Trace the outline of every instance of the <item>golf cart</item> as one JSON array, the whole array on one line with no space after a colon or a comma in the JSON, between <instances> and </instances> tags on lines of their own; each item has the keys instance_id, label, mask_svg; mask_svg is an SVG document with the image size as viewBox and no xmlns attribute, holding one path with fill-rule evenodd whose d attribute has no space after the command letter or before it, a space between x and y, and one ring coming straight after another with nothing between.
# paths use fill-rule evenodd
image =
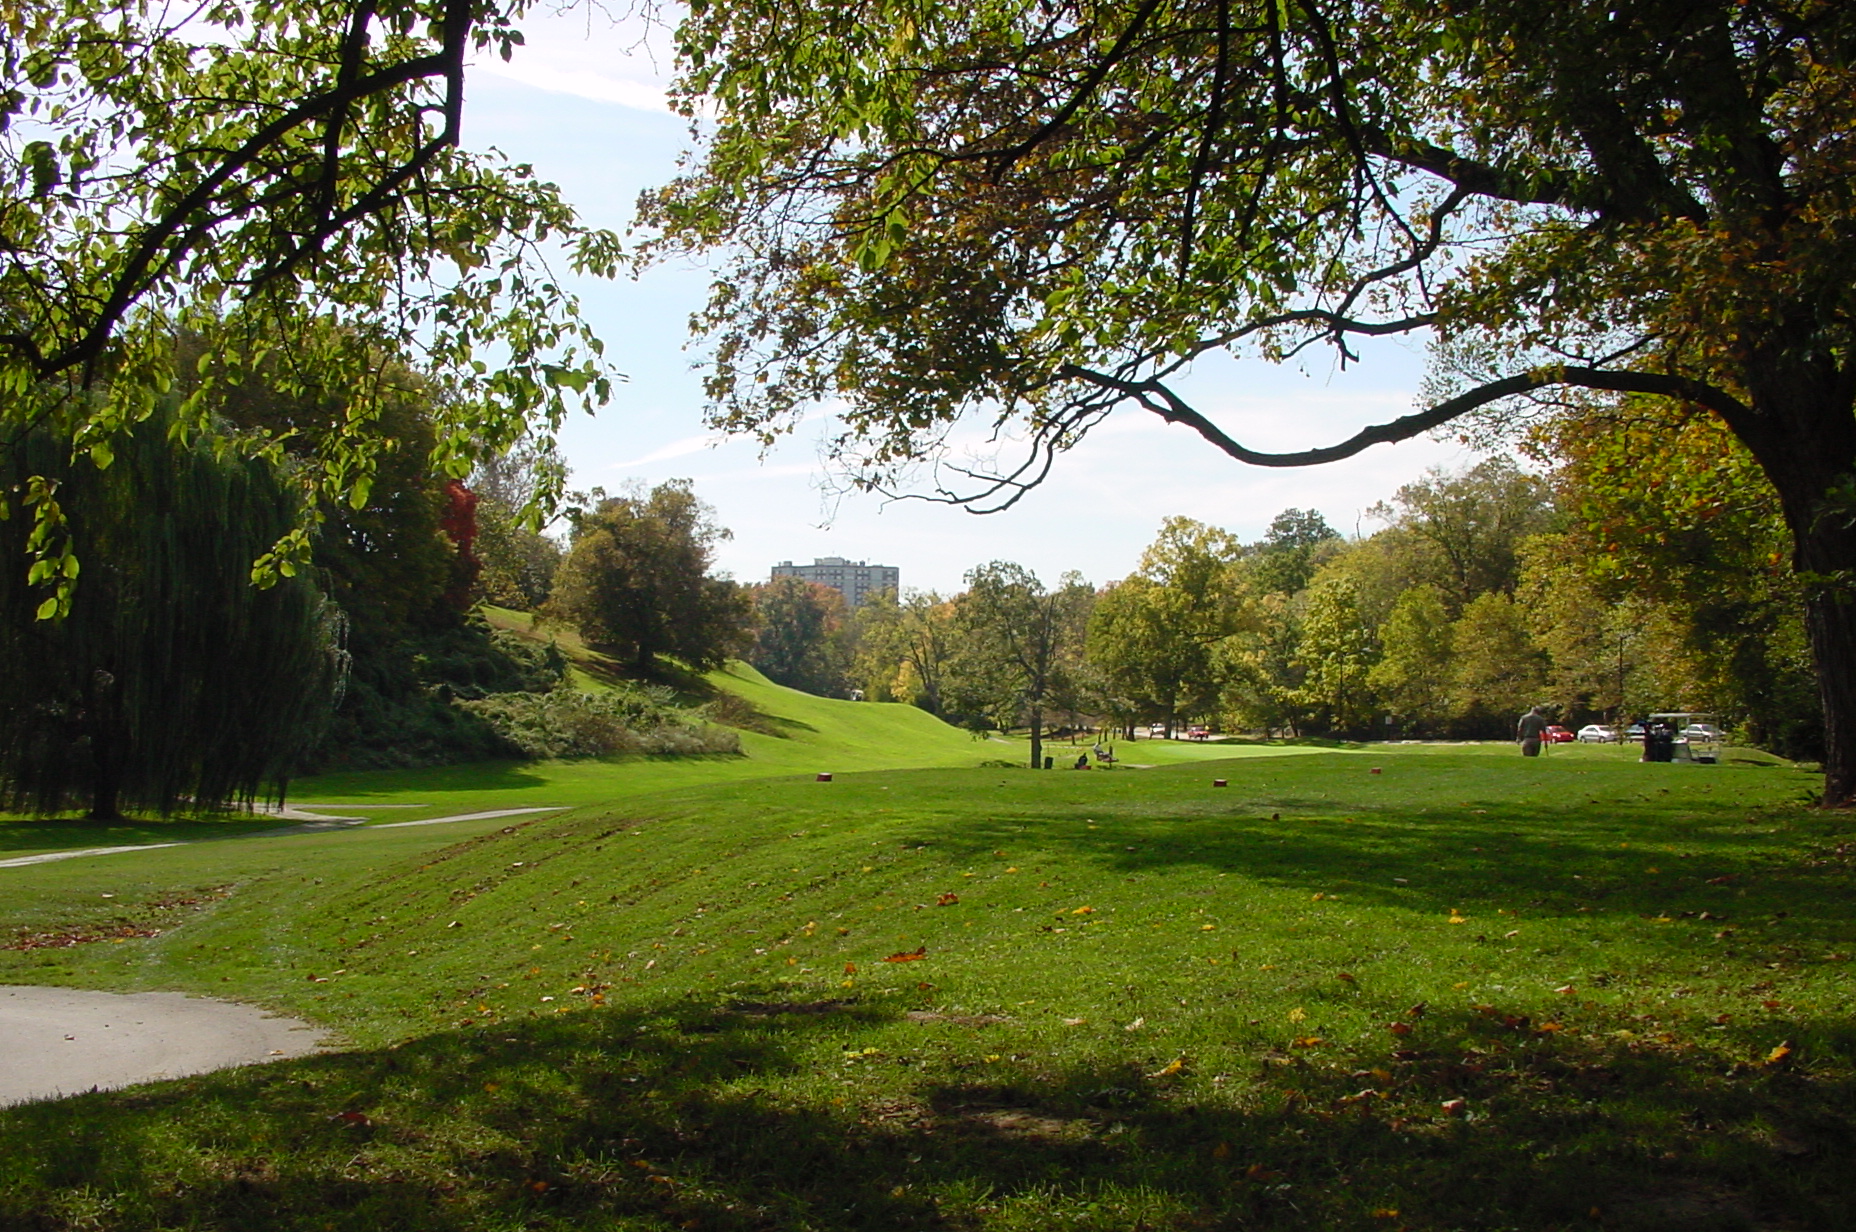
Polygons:
<instances>
[{"instance_id":1,"label":"golf cart","mask_svg":"<svg viewBox=\"0 0 1856 1232\"><path fill-rule=\"evenodd\" d=\"M1643 761L1683 762L1693 764L1719 764L1722 733L1711 714L1699 712L1663 712L1651 714L1644 742Z\"/></svg>"}]
</instances>

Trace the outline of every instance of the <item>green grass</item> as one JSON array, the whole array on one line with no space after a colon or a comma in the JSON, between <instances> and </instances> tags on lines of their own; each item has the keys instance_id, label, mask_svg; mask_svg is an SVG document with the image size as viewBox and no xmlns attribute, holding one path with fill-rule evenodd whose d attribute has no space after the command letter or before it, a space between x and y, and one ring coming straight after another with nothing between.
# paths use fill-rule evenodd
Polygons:
<instances>
[{"instance_id":1,"label":"green grass","mask_svg":"<svg viewBox=\"0 0 1856 1232\"><path fill-rule=\"evenodd\" d=\"M1851 818L1807 809L1813 781L1783 765L1643 766L1596 747L1526 762L1508 749L1388 748L1084 773L937 768L696 783L637 765L627 787L565 816L209 844L1 871L0 923L44 936L142 924L157 937L0 952L0 980L226 993L330 1024L348 1046L339 1054L0 1112L0 1226L60 1228L938 1228L1846 1228L1856 1195L1847 1164L1856 1141ZM826 705L795 714L820 744L856 742L855 717ZM561 793L596 781L525 767ZM524 790L486 781L457 793Z\"/></svg>"},{"instance_id":2,"label":"green grass","mask_svg":"<svg viewBox=\"0 0 1856 1232\"><path fill-rule=\"evenodd\" d=\"M412 804L420 809L394 813L391 821L508 807L602 804L640 794L717 782L908 767L971 766L1014 749L977 739L912 706L854 702L821 698L773 684L748 665L737 663L707 678L716 688L732 693L753 709L765 731L741 731L743 754L689 757L627 755L570 761L490 762L407 771L376 771L329 775L301 781L292 787L292 798L315 804L358 805Z\"/></svg>"},{"instance_id":3,"label":"green grass","mask_svg":"<svg viewBox=\"0 0 1856 1232\"><path fill-rule=\"evenodd\" d=\"M741 732L742 754L693 757L626 755L568 761L495 761L407 770L352 772L297 780L290 785L289 800L311 810L387 823L506 808L603 804L645 793L701 784L791 775L909 767L973 766L987 759L1024 757L1021 745L977 739L912 706L823 699L774 684L748 665L736 663L705 678L712 689L738 697L760 729ZM234 837L279 826L275 819L224 815L113 824L0 816L0 854L18 856L80 848Z\"/></svg>"}]
</instances>

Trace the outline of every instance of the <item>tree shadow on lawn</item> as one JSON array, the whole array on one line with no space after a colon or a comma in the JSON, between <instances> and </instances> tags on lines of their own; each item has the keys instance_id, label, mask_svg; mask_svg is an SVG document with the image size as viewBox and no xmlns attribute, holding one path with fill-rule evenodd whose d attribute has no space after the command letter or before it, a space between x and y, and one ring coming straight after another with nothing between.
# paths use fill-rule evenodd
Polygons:
<instances>
[{"instance_id":1,"label":"tree shadow on lawn","mask_svg":"<svg viewBox=\"0 0 1856 1232\"><path fill-rule=\"evenodd\" d=\"M0 820L0 852L31 852L106 846L132 846L176 842L190 842L234 837L280 827L283 823L274 817L256 817L241 813L228 813L220 817L180 817L168 820L154 818L107 822L80 817Z\"/></svg>"},{"instance_id":2,"label":"tree shadow on lawn","mask_svg":"<svg viewBox=\"0 0 1856 1232\"><path fill-rule=\"evenodd\" d=\"M1667 1048L1591 1044L1513 1032L1505 1045L1487 1021L1427 1019L1440 1042L1475 1035L1483 1047L1404 1048L1370 1073L1267 1047L1213 1083L1127 1056L1045 1062L1017 1053L1003 1066L977 1061L980 1051L1031 1046L1016 1026L851 1002L698 1004L685 999L640 1011L595 1009L515 1025L485 1024L407 1043L0 1111L0 1224L10 1229L198 1227L220 1229L702 1228L707 1229L965 1229L979 1226L1129 1228L1572 1227L1659 1229L1834 1228L1851 1207L1849 1085L1776 1069L1724 1077ZM977 1054L927 1071L910 1046L838 1056L844 1038L873 1027L919 1029L921 1050Z\"/></svg>"},{"instance_id":3,"label":"tree shadow on lawn","mask_svg":"<svg viewBox=\"0 0 1856 1232\"><path fill-rule=\"evenodd\" d=\"M1564 797L1540 802L1460 795L1460 785L1428 799L1369 801L1312 794L1304 790L1190 797L1157 793L1102 800L1088 809L1101 824L1082 821L1075 807L1045 810L1034 800L1012 801L962 815L937 815L914 824L920 840L940 845L950 860L981 859L994 849L1039 850L1083 857L1116 874L1131 876L1194 867L1361 903L1431 914L1500 908L1534 917L1620 913L1746 926L1751 915L1786 913L1788 931L1811 931L1830 946L1856 945L1856 898L1846 893L1856 860L1848 818L1777 805L1705 799L1610 801L1577 811Z\"/></svg>"},{"instance_id":4,"label":"tree shadow on lawn","mask_svg":"<svg viewBox=\"0 0 1856 1232\"><path fill-rule=\"evenodd\" d=\"M335 796L359 803L374 797L400 797L413 793L437 793L494 791L531 792L548 786L550 780L533 770L531 761L497 760L405 769L334 772L293 783L291 799L322 801Z\"/></svg>"}]
</instances>

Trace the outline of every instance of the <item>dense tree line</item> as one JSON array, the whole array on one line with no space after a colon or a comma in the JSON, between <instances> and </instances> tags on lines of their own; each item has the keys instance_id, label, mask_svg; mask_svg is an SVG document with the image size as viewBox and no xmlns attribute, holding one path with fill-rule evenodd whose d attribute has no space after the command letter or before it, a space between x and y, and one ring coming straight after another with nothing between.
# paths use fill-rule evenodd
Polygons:
<instances>
[{"instance_id":1,"label":"dense tree line","mask_svg":"<svg viewBox=\"0 0 1856 1232\"><path fill-rule=\"evenodd\" d=\"M260 369L233 385L183 381L166 404L109 444L75 456L55 424L22 435L8 451L0 550L42 557L32 570L0 570L0 793L12 806L50 814L83 805L95 817L243 803L282 792L290 777L329 768L407 766L529 754L537 749L685 751L731 747L699 722L633 690L591 701L571 686L565 657L545 644L495 628L476 607L480 600L533 609L551 598L565 612L599 566L625 560L624 576L603 578L602 608L572 614L591 636L624 653L633 675L649 675L660 653L702 670L741 648L748 607L733 584L706 577L713 520L684 484L578 511L573 553L539 531L536 493L557 484L561 468L545 445L526 445L486 460L466 484L440 466L435 407L444 391L402 362L378 358L370 428L391 444L341 499L304 475L357 410L346 389L298 374L286 385ZM219 426L214 437L189 432L172 403L193 396L210 401ZM198 338L185 335L183 372L212 366ZM300 534L301 554L279 546Z\"/></svg>"},{"instance_id":2,"label":"dense tree line","mask_svg":"<svg viewBox=\"0 0 1856 1232\"><path fill-rule=\"evenodd\" d=\"M490 626L475 604L521 607L605 653L619 677L701 688L692 676L742 655L776 681L816 693L912 703L976 731L1028 730L1036 766L1051 732L1207 723L1291 736L1505 736L1521 709L1544 702L1568 723L1674 708L1714 711L1746 738L1793 755L1815 754L1820 736L1798 591L1758 469L1722 428L1679 406L1648 400L1542 420L1523 443L1534 470L1497 456L1459 473L1430 472L1369 511L1379 529L1345 540L1311 510L1285 509L1256 543L1184 517L1168 518L1130 575L1100 589L1072 574L1051 585L1011 561L975 566L958 595L879 594L850 611L838 591L790 577L747 588L713 573L715 548L728 534L686 480L574 500L564 543L542 533L531 496L561 470L544 446L510 451L459 483L431 464L431 386L408 368L388 363L378 413L401 447L383 455L357 499L321 500L306 568L286 564L268 587L250 587L253 562L301 520L293 450L231 455L155 416L127 437L127 466L73 461L54 432L29 436L11 457L23 503L75 498L70 513L0 524L16 540L65 524L97 545L77 603L62 620L37 620L49 599L33 577L0 589L9 614L0 681L12 706L0 737L0 765L13 804L51 812L87 799L94 813L248 799L309 768L625 751L726 751L733 741L665 693L613 680L599 697L582 690L559 653ZM348 413L340 396L284 395L254 379L220 402L228 424L253 423L305 450Z\"/></svg>"},{"instance_id":3,"label":"dense tree line","mask_svg":"<svg viewBox=\"0 0 1856 1232\"><path fill-rule=\"evenodd\" d=\"M1000 561L972 570L960 595L882 595L847 613L835 592L787 579L759 590L758 662L776 679L818 692L911 702L975 729L1030 728L1035 742L1049 726L1208 723L1295 736L1504 738L1523 709L1542 703L1564 722L1618 721L1657 709L1702 709L1723 717L1744 738L1795 756L1819 755L1812 673L1796 588L1785 573L1782 527L1759 498L1760 477L1737 444L1706 419L1650 402L1588 418L1549 421L1528 442L1539 473L1494 457L1459 473L1431 472L1370 511L1380 528L1348 541L1310 510L1287 509L1254 544L1186 518L1168 518L1131 575L1098 590L1071 576L1053 591L1021 567Z\"/></svg>"},{"instance_id":4,"label":"dense tree line","mask_svg":"<svg viewBox=\"0 0 1856 1232\"><path fill-rule=\"evenodd\" d=\"M561 665L470 618L477 591L476 496L436 466L435 391L430 381L389 356L376 356L370 429L391 443L342 499L310 478L328 436L341 433L357 409L349 390L298 371L285 383L263 365L236 381L210 385L202 374L218 361L196 333L176 339L182 379L146 416L81 452L70 449L67 424L52 421L16 436L6 450L0 550L34 565L0 571L0 786L11 806L49 814L83 806L95 817L245 803L282 792L290 777L320 768L445 762L514 751L488 724L450 704L452 697L546 687ZM211 410L214 432L195 432L177 407L190 400Z\"/></svg>"}]
</instances>

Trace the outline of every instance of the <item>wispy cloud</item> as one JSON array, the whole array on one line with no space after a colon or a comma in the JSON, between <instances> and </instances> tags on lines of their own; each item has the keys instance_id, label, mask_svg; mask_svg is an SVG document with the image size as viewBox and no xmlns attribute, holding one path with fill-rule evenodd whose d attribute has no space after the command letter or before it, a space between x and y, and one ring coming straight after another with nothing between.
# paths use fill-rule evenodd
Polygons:
<instances>
[{"instance_id":1,"label":"wispy cloud","mask_svg":"<svg viewBox=\"0 0 1856 1232\"><path fill-rule=\"evenodd\" d=\"M710 433L676 439L639 458L623 461L608 463L606 469L619 471L637 469L672 459L698 453L724 443L724 438Z\"/></svg>"},{"instance_id":2,"label":"wispy cloud","mask_svg":"<svg viewBox=\"0 0 1856 1232\"><path fill-rule=\"evenodd\" d=\"M476 65L476 71L514 81L537 89L640 110L666 113L670 110L661 81L612 76L590 69L572 67L553 62L549 57L527 57L508 63L498 61Z\"/></svg>"}]
</instances>

